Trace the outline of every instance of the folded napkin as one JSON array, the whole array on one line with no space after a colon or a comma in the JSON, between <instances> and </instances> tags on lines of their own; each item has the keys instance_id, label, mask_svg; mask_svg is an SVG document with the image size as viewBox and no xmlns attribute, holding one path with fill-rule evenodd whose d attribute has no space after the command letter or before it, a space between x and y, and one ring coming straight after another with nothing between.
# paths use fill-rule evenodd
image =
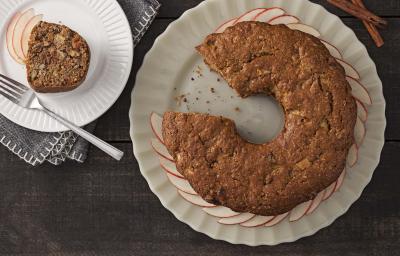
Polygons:
<instances>
[{"instance_id":1,"label":"folded napkin","mask_svg":"<svg viewBox=\"0 0 400 256\"><path fill-rule=\"evenodd\" d=\"M67 159L75 160L79 162L84 162L87 157L89 144L84 140L71 131L54 133L44 133L30 130L13 123L0 114L0 142L12 152L33 166L41 164L46 161L58 166ZM157 0L117 0L127 15L132 30L134 47L138 43L152 22L156 15L160 6ZM94 122L85 127L86 131L93 132L96 126Z\"/></svg>"}]
</instances>

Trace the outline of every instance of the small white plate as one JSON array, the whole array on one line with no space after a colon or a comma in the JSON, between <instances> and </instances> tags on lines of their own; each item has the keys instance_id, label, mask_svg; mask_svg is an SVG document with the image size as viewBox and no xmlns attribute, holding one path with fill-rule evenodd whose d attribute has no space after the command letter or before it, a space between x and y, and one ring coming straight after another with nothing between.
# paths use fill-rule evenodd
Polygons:
<instances>
[{"instance_id":1,"label":"small white plate","mask_svg":"<svg viewBox=\"0 0 400 256\"><path fill-rule=\"evenodd\" d=\"M27 85L26 72L25 66L16 63L8 54L5 36L9 21L18 11L22 12L33 7L36 14L43 14L43 20L66 25L80 34L87 40L91 53L90 67L86 80L76 89L70 92L49 94L38 94L43 103L49 108L79 126L83 126L95 120L108 110L118 98L125 86L130 74L133 58L133 47L131 30L127 18L118 3L114 0L3 0L0 6L0 48L3 52L0 56L0 72ZM63 125L41 112L22 108L0 96L0 113L12 121L22 126L35 130L47 132L55 132L67 130Z\"/></svg>"},{"instance_id":2,"label":"small white plate","mask_svg":"<svg viewBox=\"0 0 400 256\"><path fill-rule=\"evenodd\" d=\"M365 47L360 43L353 31L346 27L338 17L328 12L322 7L305 0L208 0L183 14L181 18L171 24L167 29L156 41L144 60L143 65L138 73L132 97L132 104L130 112L131 130L134 152L141 170L151 189L158 197L163 205L179 219L196 230L216 239L250 245L273 245L285 242L291 242L303 237L308 236L329 225L337 218L346 212L358 198L370 180L379 160L384 141L385 120L385 102L382 91L382 85L373 62L370 58ZM160 154L168 158L168 154L157 139L150 125L150 117L152 112L162 115L167 110L190 112L206 112L231 118L236 122L242 135L250 140L271 140L282 127L282 116L280 108L274 99L263 97L238 98L232 89L205 66L201 57L194 48L202 42L205 36L213 32L223 23L239 16L253 8L282 7L288 14L297 16L301 22L318 30L321 34L321 38L337 47L342 54L342 58L353 66L359 73L347 67L348 74L355 76L360 75L360 82L364 84L372 100L372 105L367 96L364 100L368 103L368 116L365 121L365 137L358 150L358 160L354 166L347 168L346 176L342 175L338 182L340 188L335 193L336 185L328 189L330 198L321 203L323 197L319 197L319 206L310 213L295 221L292 213L280 216L275 222L250 228L243 225L226 225L247 220L252 216L246 213L238 216L229 211L224 220L219 217L218 208L207 209L208 205L196 196L190 185L175 172L173 164L158 156L155 150L161 150ZM160 134L160 126L154 125L155 134ZM252 224L265 221L254 218ZM168 165L165 172L159 163Z\"/></svg>"}]
</instances>

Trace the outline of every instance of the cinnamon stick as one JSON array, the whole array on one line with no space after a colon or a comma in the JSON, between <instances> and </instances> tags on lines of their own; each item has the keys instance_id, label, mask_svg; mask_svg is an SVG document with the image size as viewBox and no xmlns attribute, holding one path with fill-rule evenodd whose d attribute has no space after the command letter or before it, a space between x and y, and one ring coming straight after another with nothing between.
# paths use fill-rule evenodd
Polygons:
<instances>
[{"instance_id":1,"label":"cinnamon stick","mask_svg":"<svg viewBox=\"0 0 400 256\"><path fill-rule=\"evenodd\" d=\"M326 0L330 3L341 9L346 12L360 19L370 23L378 27L381 27L387 25L387 21L364 8L358 6L354 4L347 0Z\"/></svg>"},{"instance_id":2,"label":"cinnamon stick","mask_svg":"<svg viewBox=\"0 0 400 256\"><path fill-rule=\"evenodd\" d=\"M376 26L370 23L363 20L363 23L369 33L371 37L374 41L377 47L379 47L383 46L384 42ZM366 8L362 0L352 0L353 4L354 4L362 8L366 9Z\"/></svg>"}]
</instances>

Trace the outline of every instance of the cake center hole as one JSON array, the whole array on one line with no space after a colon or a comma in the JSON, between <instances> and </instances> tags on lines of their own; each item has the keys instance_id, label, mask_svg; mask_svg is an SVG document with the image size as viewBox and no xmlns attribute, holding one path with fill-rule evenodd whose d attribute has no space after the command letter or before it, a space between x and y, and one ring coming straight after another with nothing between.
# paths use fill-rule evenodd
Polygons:
<instances>
[{"instance_id":1,"label":"cake center hole","mask_svg":"<svg viewBox=\"0 0 400 256\"><path fill-rule=\"evenodd\" d=\"M261 95L257 95L242 100L242 103L240 109L240 115L238 115L234 118L240 135L249 142L257 144L262 144L272 140L283 130L285 119L283 110L280 104L272 97Z\"/></svg>"}]
</instances>

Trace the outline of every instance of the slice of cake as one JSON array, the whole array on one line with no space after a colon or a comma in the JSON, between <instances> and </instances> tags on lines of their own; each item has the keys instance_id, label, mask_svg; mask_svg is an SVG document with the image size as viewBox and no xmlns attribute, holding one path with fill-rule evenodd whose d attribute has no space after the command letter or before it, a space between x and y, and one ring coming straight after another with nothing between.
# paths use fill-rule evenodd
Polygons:
<instances>
[{"instance_id":1,"label":"slice of cake","mask_svg":"<svg viewBox=\"0 0 400 256\"><path fill-rule=\"evenodd\" d=\"M49 23L41 21L33 28L30 38L28 54L26 62L28 82L35 91L43 93L50 93L70 91L78 87L85 79L89 68L90 58L90 50L86 41L78 33L63 25Z\"/></svg>"}]
</instances>

